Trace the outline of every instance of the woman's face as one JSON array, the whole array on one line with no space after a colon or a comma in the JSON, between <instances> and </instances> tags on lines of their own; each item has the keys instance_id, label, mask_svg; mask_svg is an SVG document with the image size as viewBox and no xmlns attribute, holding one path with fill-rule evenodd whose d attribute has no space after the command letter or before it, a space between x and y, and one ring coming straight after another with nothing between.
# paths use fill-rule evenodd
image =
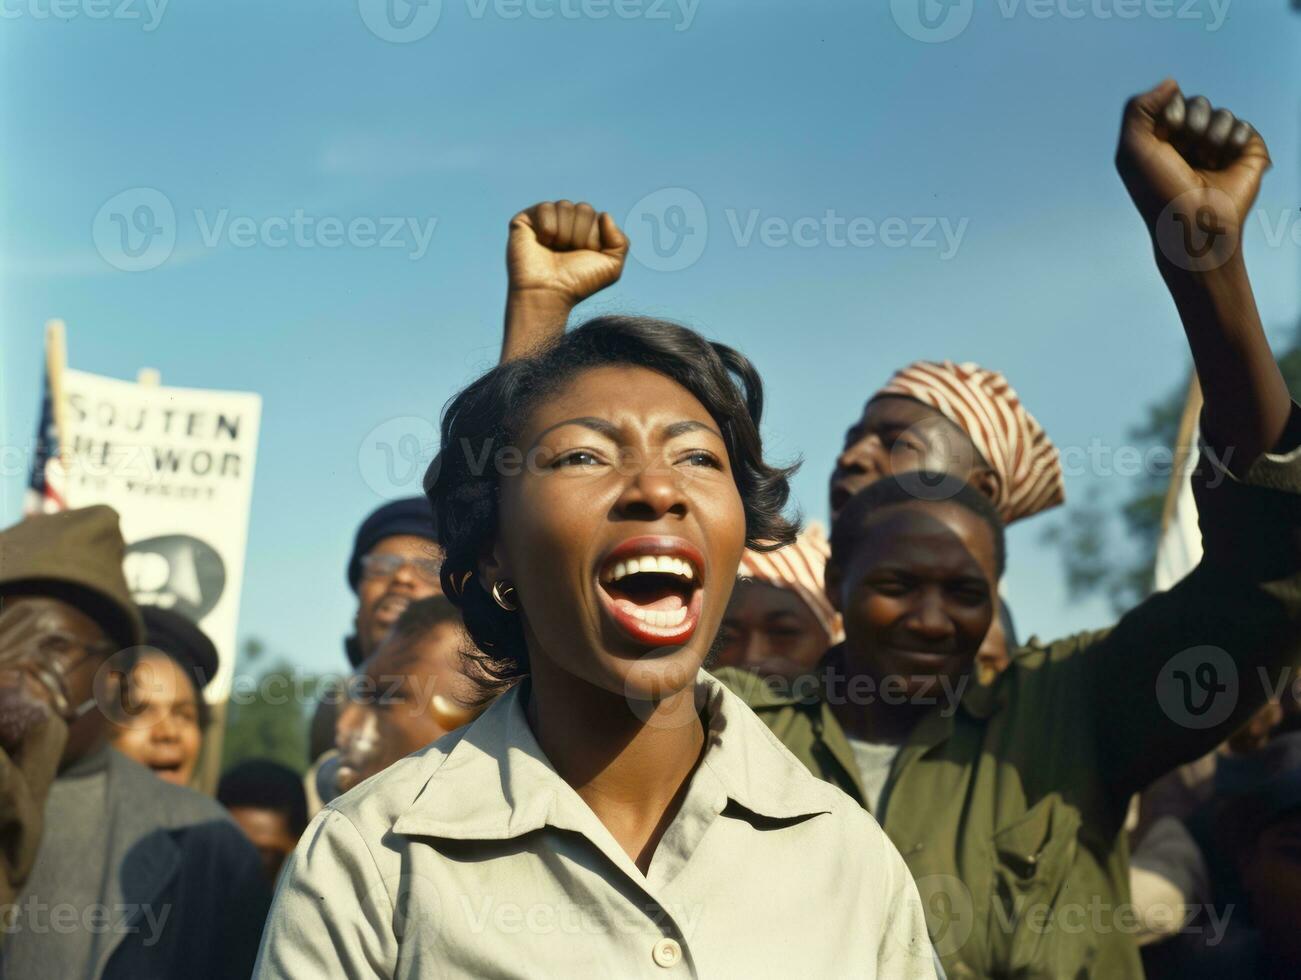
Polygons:
<instances>
[{"instance_id":1,"label":"woman's face","mask_svg":"<svg viewBox=\"0 0 1301 980\"><path fill-rule=\"evenodd\" d=\"M534 673L556 668L595 686L640 701L658 701L691 685L717 634L745 542L745 514L719 427L697 398L669 378L641 367L609 366L586 370L536 407L520 432L518 447L527 460L518 473L502 476L498 536L492 558L480 569L485 589L501 578L514 585Z\"/></svg>"},{"instance_id":2,"label":"woman's face","mask_svg":"<svg viewBox=\"0 0 1301 980\"><path fill-rule=\"evenodd\" d=\"M848 430L830 482L830 506L833 520L853 495L883 477L923 470L951 475L971 484L991 498L996 490L995 478L964 431L935 409L909 398L886 396L869 401L860 420Z\"/></svg>"},{"instance_id":3,"label":"woman's face","mask_svg":"<svg viewBox=\"0 0 1301 980\"><path fill-rule=\"evenodd\" d=\"M188 785L198 761L202 738L199 722L198 694L190 677L172 658L160 653L151 653L142 657L124 680L120 696L120 712L114 711L112 742L115 749L151 770L162 779L177 785Z\"/></svg>"},{"instance_id":4,"label":"woman's face","mask_svg":"<svg viewBox=\"0 0 1301 980\"><path fill-rule=\"evenodd\" d=\"M848 661L882 682L890 678L910 696L936 695L935 681L943 675L955 681L968 671L985 637L994 614L996 567L994 533L980 517L955 503L918 503L897 504L870 516L845 570L829 565L829 593L843 613Z\"/></svg>"}]
</instances>

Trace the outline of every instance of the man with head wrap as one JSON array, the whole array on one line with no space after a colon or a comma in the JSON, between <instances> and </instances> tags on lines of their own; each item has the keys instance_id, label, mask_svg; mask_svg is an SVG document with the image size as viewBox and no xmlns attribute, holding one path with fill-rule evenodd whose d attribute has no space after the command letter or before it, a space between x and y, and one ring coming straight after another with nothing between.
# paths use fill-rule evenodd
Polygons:
<instances>
[{"instance_id":1,"label":"man with head wrap","mask_svg":"<svg viewBox=\"0 0 1301 980\"><path fill-rule=\"evenodd\" d=\"M916 485L917 496L937 499L952 495L962 484L970 484L990 499L1005 526L1064 503L1065 496L1059 452L1002 374L968 363L917 361L896 372L883 387L867 400L862 416L848 431L830 480L830 504L833 520L852 495L882 477L929 471L946 477L935 486ZM1009 610L1003 603L979 654L977 680L987 684L1008 664L1009 650L1017 644Z\"/></svg>"},{"instance_id":2,"label":"man with head wrap","mask_svg":"<svg viewBox=\"0 0 1301 980\"><path fill-rule=\"evenodd\" d=\"M846 433L845 443L830 480L830 501L833 520L850 496L881 477L922 470L951 475L956 480L973 485L991 500L1005 525L1064 503L1064 484L1058 451L1002 374L968 363L918 361L896 372L884 386L868 399L861 417ZM929 488L938 496L943 487Z\"/></svg>"}]
</instances>

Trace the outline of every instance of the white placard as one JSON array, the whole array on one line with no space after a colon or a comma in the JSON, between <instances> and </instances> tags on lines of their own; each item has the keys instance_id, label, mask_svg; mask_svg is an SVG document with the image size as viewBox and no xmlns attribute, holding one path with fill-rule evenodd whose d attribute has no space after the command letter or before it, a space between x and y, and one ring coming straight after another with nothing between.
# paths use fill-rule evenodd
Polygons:
<instances>
[{"instance_id":1,"label":"white placard","mask_svg":"<svg viewBox=\"0 0 1301 980\"><path fill-rule=\"evenodd\" d=\"M68 369L62 371L62 464L52 459L46 474L70 508L106 503L118 511L128 550L124 568L137 602L171 608L198 622L217 647L221 667L204 692L211 703L224 700L229 692L236 651L238 615L262 400L257 394L139 384Z\"/></svg>"}]
</instances>

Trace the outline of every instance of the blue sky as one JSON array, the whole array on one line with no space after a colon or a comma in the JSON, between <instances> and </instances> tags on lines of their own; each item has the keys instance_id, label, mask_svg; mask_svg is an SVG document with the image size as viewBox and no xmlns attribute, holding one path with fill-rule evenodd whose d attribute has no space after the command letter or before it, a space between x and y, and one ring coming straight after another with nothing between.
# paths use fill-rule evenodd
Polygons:
<instances>
[{"instance_id":1,"label":"blue sky","mask_svg":"<svg viewBox=\"0 0 1301 980\"><path fill-rule=\"evenodd\" d=\"M280 3L70 0L52 17L50 0L5 0L0 6L0 299L4 445L28 448L34 428L44 320L66 320L72 367L130 379L147 364L169 384L259 391L264 409L241 628L302 665L335 671L352 609L343 571L354 526L393 486L369 444L432 423L446 398L494 361L499 340L506 221L539 198L584 198L626 220L637 251L620 283L579 313L621 309L675 317L748 352L770 391L766 434L777 457L804 456L794 490L807 516L825 519L825 481L846 426L892 369L918 357L970 359L1004 371L1059 446L1119 445L1149 399L1181 384L1188 366L1181 331L1111 160L1123 100L1167 75L1248 117L1266 135L1276 161L1248 233L1249 258L1266 324L1282 334L1299 316L1301 19L1284 0L1002 0L955 7L957 35L939 44L917 41L916 1L774 3L767 0L454 0L395 12L414 16L405 36L372 0ZM1102 602L1069 603L1057 553L1038 540L1048 516L1012 529L1008 591L1023 634L1057 635L1110 621ZM161 193L174 212L175 242L152 269L131 272L95 232L106 202L141 187ZM0 520L19 517L24 474L9 465L0 484ZM1068 498L1079 502L1094 483L1120 495L1124 479L1079 471L1068 476ZM667 259L652 249L655 219L670 253L681 217L693 231ZM295 217L308 230L280 245Z\"/></svg>"}]
</instances>

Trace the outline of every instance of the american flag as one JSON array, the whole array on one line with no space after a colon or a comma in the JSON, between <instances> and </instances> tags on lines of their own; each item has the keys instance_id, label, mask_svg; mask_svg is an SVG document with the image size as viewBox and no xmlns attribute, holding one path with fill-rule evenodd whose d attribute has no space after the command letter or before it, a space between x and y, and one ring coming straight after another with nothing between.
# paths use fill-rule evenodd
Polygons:
<instances>
[{"instance_id":1,"label":"american flag","mask_svg":"<svg viewBox=\"0 0 1301 980\"><path fill-rule=\"evenodd\" d=\"M48 513L66 509L59 458L60 445L48 372L42 371L42 403L24 509L25 514Z\"/></svg>"}]
</instances>

